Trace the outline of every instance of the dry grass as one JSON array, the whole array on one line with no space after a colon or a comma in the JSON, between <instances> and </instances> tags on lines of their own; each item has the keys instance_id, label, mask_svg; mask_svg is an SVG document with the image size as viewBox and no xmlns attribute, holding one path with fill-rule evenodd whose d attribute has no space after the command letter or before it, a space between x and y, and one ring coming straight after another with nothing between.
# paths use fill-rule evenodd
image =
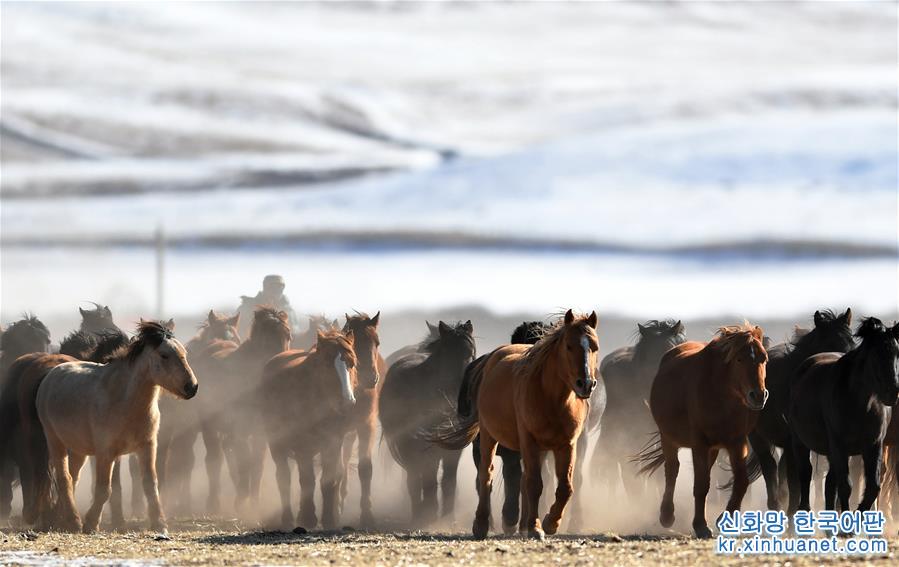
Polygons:
<instances>
[{"instance_id":1,"label":"dry grass","mask_svg":"<svg viewBox=\"0 0 899 567\"><path fill-rule=\"evenodd\" d=\"M495 537L484 541L473 541L466 533L436 534L416 532L372 533L355 532L294 534L289 532L249 531L234 523L195 520L173 524L168 540L160 539L135 524L132 531L121 533L106 532L89 536L57 533L8 532L0 536L0 564L23 561L65 564L74 560L82 564L119 562L123 560L142 560L148 564L195 565L295 564L300 565L528 565L640 565L651 564L683 566L755 564L800 566L851 562L855 565L896 564L895 551L876 557L797 557L769 556L756 559L715 555L713 542L696 540L682 536L619 536L612 534L549 537L545 542L516 538ZM892 539L891 550L899 549L899 539ZM16 558L8 552L34 553Z\"/></svg>"}]
</instances>

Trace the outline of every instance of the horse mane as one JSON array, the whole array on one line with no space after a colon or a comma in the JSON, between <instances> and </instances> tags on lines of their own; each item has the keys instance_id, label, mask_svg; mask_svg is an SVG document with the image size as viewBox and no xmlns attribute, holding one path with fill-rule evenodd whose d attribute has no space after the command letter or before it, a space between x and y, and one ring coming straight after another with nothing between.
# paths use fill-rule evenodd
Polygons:
<instances>
[{"instance_id":1,"label":"horse mane","mask_svg":"<svg viewBox=\"0 0 899 567\"><path fill-rule=\"evenodd\" d=\"M163 341L174 338L172 331L161 322L157 321L142 321L137 326L137 331L135 339L124 349L119 349L119 351L110 355L109 362L124 357L130 364L134 364L147 345L153 348L158 347Z\"/></svg>"},{"instance_id":2,"label":"horse mane","mask_svg":"<svg viewBox=\"0 0 899 567\"><path fill-rule=\"evenodd\" d=\"M50 340L50 331L33 313L24 313L21 319L9 325L0 337L0 350L9 351L14 351L17 347L22 346L18 343L23 339L23 335L29 331L41 334L48 343Z\"/></svg>"},{"instance_id":3,"label":"horse mane","mask_svg":"<svg viewBox=\"0 0 899 567\"><path fill-rule=\"evenodd\" d=\"M855 333L855 336L861 339L862 343L873 341L878 341L891 340L895 343L896 341L889 329L880 319L873 317L868 317L863 319Z\"/></svg>"},{"instance_id":4,"label":"horse mane","mask_svg":"<svg viewBox=\"0 0 899 567\"><path fill-rule=\"evenodd\" d=\"M510 344L534 344L541 339L553 325L539 321L524 321L514 329L510 339Z\"/></svg>"},{"instance_id":5,"label":"horse mane","mask_svg":"<svg viewBox=\"0 0 899 567\"><path fill-rule=\"evenodd\" d=\"M344 332L334 328L324 331L322 331L318 338L314 351L318 351L321 341L335 343L338 348L348 353L348 359L352 362L351 366L355 366L357 362L353 345L349 340Z\"/></svg>"},{"instance_id":6,"label":"horse mane","mask_svg":"<svg viewBox=\"0 0 899 567\"><path fill-rule=\"evenodd\" d=\"M288 317L286 312L278 310L271 306L267 305L261 305L254 308L254 317L247 342L254 342L259 340L264 334L279 340L283 338L290 339L291 333Z\"/></svg>"},{"instance_id":7,"label":"horse mane","mask_svg":"<svg viewBox=\"0 0 899 567\"><path fill-rule=\"evenodd\" d=\"M754 341L758 341L761 346L764 337L764 333L761 327L745 321L743 324L719 327L715 337L708 343L708 347L714 349L719 350L724 354L725 361L729 362L737 355L740 350L749 345ZM765 360L767 360L767 354L762 346L761 353Z\"/></svg>"},{"instance_id":8,"label":"horse mane","mask_svg":"<svg viewBox=\"0 0 899 567\"><path fill-rule=\"evenodd\" d=\"M790 346L794 349L799 350L809 346L815 339L818 335L815 332L818 327L817 325L810 329L796 326L792 337L789 342ZM820 318L824 324L834 328L831 324L836 322L842 316L829 309L824 309L816 312L816 316ZM840 325L836 332L841 340L847 344L853 343L853 334L848 325Z\"/></svg>"},{"instance_id":9,"label":"horse mane","mask_svg":"<svg viewBox=\"0 0 899 567\"><path fill-rule=\"evenodd\" d=\"M539 374L551 356L555 353L564 334L564 320L560 318L554 323L546 326L543 336L540 340L523 353L521 357L514 363L517 370L527 379ZM579 325L586 322L586 315L578 314L571 326ZM584 325L588 332L596 332L588 325Z\"/></svg>"},{"instance_id":10,"label":"horse mane","mask_svg":"<svg viewBox=\"0 0 899 567\"><path fill-rule=\"evenodd\" d=\"M670 348L678 345L686 340L686 337L681 322L669 318L661 320L650 320L638 325L637 329L634 333L637 339L634 349L634 359L640 359L646 352L650 343L660 339L664 340Z\"/></svg>"},{"instance_id":11,"label":"horse mane","mask_svg":"<svg viewBox=\"0 0 899 567\"><path fill-rule=\"evenodd\" d=\"M422 353L435 354L446 342L456 340L462 341L471 346L473 353L475 350L475 342L473 336L463 328L464 323L460 322L456 322L452 324L446 324L450 333L446 336L442 335L438 332L436 337L429 335L419 343L418 351Z\"/></svg>"},{"instance_id":12,"label":"horse mane","mask_svg":"<svg viewBox=\"0 0 899 567\"><path fill-rule=\"evenodd\" d=\"M109 330L98 333L99 338L95 347L89 357L89 360L96 363L105 364L118 357L120 352L124 352L126 348L130 343L130 339L122 331Z\"/></svg>"},{"instance_id":13,"label":"horse mane","mask_svg":"<svg viewBox=\"0 0 899 567\"><path fill-rule=\"evenodd\" d=\"M66 335L60 344L59 353L83 360L90 356L97 346L97 339L93 334L80 330L75 330Z\"/></svg>"}]
</instances>

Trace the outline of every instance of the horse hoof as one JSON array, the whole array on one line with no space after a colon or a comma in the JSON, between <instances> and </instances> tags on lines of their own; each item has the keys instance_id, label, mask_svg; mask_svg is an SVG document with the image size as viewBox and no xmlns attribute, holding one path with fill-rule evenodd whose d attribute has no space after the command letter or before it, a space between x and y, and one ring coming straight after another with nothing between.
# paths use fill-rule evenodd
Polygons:
<instances>
[{"instance_id":1,"label":"horse hoof","mask_svg":"<svg viewBox=\"0 0 899 567\"><path fill-rule=\"evenodd\" d=\"M661 509L659 519L661 525L666 528L670 528L674 524L675 520L674 508L672 504L672 506L663 506Z\"/></svg>"},{"instance_id":2,"label":"horse hoof","mask_svg":"<svg viewBox=\"0 0 899 567\"><path fill-rule=\"evenodd\" d=\"M489 530L489 522L477 519L473 522L472 531L473 537L476 539L484 539L487 537Z\"/></svg>"},{"instance_id":3,"label":"horse hoof","mask_svg":"<svg viewBox=\"0 0 899 567\"><path fill-rule=\"evenodd\" d=\"M701 526L694 526L694 530L695 534L698 539L708 539L712 537L712 533L710 529L706 524Z\"/></svg>"},{"instance_id":4,"label":"horse hoof","mask_svg":"<svg viewBox=\"0 0 899 567\"><path fill-rule=\"evenodd\" d=\"M539 541L545 541L545 534L543 529L537 527L528 530L528 538L535 539Z\"/></svg>"},{"instance_id":5,"label":"horse hoof","mask_svg":"<svg viewBox=\"0 0 899 567\"><path fill-rule=\"evenodd\" d=\"M509 524L503 523L503 533L508 536L512 536L517 534L519 529L518 522Z\"/></svg>"},{"instance_id":6,"label":"horse hoof","mask_svg":"<svg viewBox=\"0 0 899 567\"><path fill-rule=\"evenodd\" d=\"M543 520L542 524L544 532L549 535L555 535L560 527L561 518L555 520L546 515Z\"/></svg>"},{"instance_id":7,"label":"horse hoof","mask_svg":"<svg viewBox=\"0 0 899 567\"><path fill-rule=\"evenodd\" d=\"M363 530L370 530L374 528L375 523L373 515L369 512L367 513L363 512L360 518L360 528Z\"/></svg>"}]
</instances>

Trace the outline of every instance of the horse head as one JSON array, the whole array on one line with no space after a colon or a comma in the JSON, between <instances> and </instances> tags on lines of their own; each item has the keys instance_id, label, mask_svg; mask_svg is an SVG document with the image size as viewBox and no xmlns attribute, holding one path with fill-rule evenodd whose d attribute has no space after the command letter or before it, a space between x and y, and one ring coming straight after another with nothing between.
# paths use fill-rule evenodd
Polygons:
<instances>
[{"instance_id":1,"label":"horse head","mask_svg":"<svg viewBox=\"0 0 899 567\"><path fill-rule=\"evenodd\" d=\"M240 343L240 338L238 330L238 326L240 318L240 313L230 317L218 314L210 310L206 319L201 326L201 335L205 342L210 342L214 340L222 340Z\"/></svg>"},{"instance_id":2,"label":"horse head","mask_svg":"<svg viewBox=\"0 0 899 567\"><path fill-rule=\"evenodd\" d=\"M381 358L379 351L380 342L378 330L380 311L373 318L364 313L358 312L353 315L345 314L346 322L343 329L344 333L352 332L355 355L358 362L357 371L361 387L368 389L376 387L380 379L379 362Z\"/></svg>"},{"instance_id":3,"label":"horse head","mask_svg":"<svg viewBox=\"0 0 899 567\"><path fill-rule=\"evenodd\" d=\"M95 334L105 330L112 330L121 332L121 329L114 323L112 313L109 307L100 305L92 302L96 308L87 310L79 307L79 312L82 318L80 330L90 333Z\"/></svg>"},{"instance_id":4,"label":"horse head","mask_svg":"<svg viewBox=\"0 0 899 567\"><path fill-rule=\"evenodd\" d=\"M884 404L890 406L895 405L899 396L899 338L899 322L889 329L880 320L873 317L863 319L855 335L861 339L861 344L858 349L862 356L864 376L872 382L871 386L878 399Z\"/></svg>"},{"instance_id":5,"label":"horse head","mask_svg":"<svg viewBox=\"0 0 899 567\"><path fill-rule=\"evenodd\" d=\"M565 314L562 325L559 329L561 344L560 354L562 358L564 380L579 399L588 399L597 384L595 373L599 348L598 338L596 331L598 320L595 310L588 316L581 315L577 317L570 308Z\"/></svg>"},{"instance_id":6,"label":"horse head","mask_svg":"<svg viewBox=\"0 0 899 567\"><path fill-rule=\"evenodd\" d=\"M155 384L182 399L189 399L195 396L198 390L198 381L187 361L187 353L185 348L173 335L174 324L172 320L165 322L140 320L135 340L128 346L127 359L132 365L147 373Z\"/></svg>"},{"instance_id":7,"label":"horse head","mask_svg":"<svg viewBox=\"0 0 899 567\"><path fill-rule=\"evenodd\" d=\"M358 385L357 368L357 360L354 348L355 334L352 329L345 332L332 329L326 331L318 330L315 352L333 365L337 381L327 381L329 391L334 394L330 398L338 401L340 406L354 405L356 401L355 392Z\"/></svg>"},{"instance_id":8,"label":"horse head","mask_svg":"<svg viewBox=\"0 0 899 567\"><path fill-rule=\"evenodd\" d=\"M737 394L749 409L759 411L763 408L768 398L768 391L766 387L766 368L768 357L763 343L764 337L763 330L746 322L742 325L719 327L717 337L709 344L722 350L724 362L732 370L729 374Z\"/></svg>"}]
</instances>

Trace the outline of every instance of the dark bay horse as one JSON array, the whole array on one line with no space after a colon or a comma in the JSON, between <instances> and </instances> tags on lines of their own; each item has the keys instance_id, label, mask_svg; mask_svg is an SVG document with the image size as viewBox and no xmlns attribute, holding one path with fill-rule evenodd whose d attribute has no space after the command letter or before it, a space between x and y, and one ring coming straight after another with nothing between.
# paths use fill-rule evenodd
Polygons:
<instances>
[{"instance_id":1,"label":"dark bay horse","mask_svg":"<svg viewBox=\"0 0 899 567\"><path fill-rule=\"evenodd\" d=\"M371 482L373 473L372 456L377 427L378 401L381 378L387 371L386 363L380 354L380 339L378 333L380 311L372 318L365 313L357 312L353 315L345 314L346 322L343 329L344 334L353 333L353 349L356 354L358 383L355 393L356 402L351 412L350 431L343 444L343 462L340 486L340 501L342 505L347 493L350 461L354 440L358 439L358 464L357 469L361 487L360 506L361 510L360 527L371 528L374 522L371 497Z\"/></svg>"},{"instance_id":2,"label":"dark bay horse","mask_svg":"<svg viewBox=\"0 0 899 567\"><path fill-rule=\"evenodd\" d=\"M197 355L200 376L208 385L199 398L202 430L207 449L207 469L210 479L209 508L218 510L222 456L228 460L228 467L236 486L235 508L242 513L250 502L258 503L261 478L263 471L266 439L258 403L258 391L263 368L268 360L289 348L291 336L287 313L267 306L260 306L255 309L249 337L239 345L233 341L214 341Z\"/></svg>"},{"instance_id":3,"label":"dark bay horse","mask_svg":"<svg viewBox=\"0 0 899 567\"><path fill-rule=\"evenodd\" d=\"M194 465L194 446L201 429L201 420L196 404L186 404L174 397L167 396L160 399L161 420L158 438L159 446L157 461L157 471L163 499L168 510L173 510L180 515L189 516L191 512L191 478ZM203 363L201 352L215 341L227 341L240 342L238 331L240 313L232 316L219 314L210 310L195 336L185 345L188 355L188 360L198 376ZM214 452L207 452L207 457L214 457ZM214 468L214 462L210 468Z\"/></svg>"},{"instance_id":4,"label":"dark bay horse","mask_svg":"<svg viewBox=\"0 0 899 567\"><path fill-rule=\"evenodd\" d=\"M600 375L605 384L608 400L603 419L603 434L596 443L591 461L592 477L604 480L614 486L620 477L628 498L633 502L645 496L645 480L638 475L638 468L629 459L644 446L647 439L658 430L647 405L650 391L662 357L668 350L686 341L685 329L681 321L668 320L650 320L637 325L637 342L632 346L618 348L604 357L600 364Z\"/></svg>"},{"instance_id":5,"label":"dark bay horse","mask_svg":"<svg viewBox=\"0 0 899 567\"><path fill-rule=\"evenodd\" d=\"M534 345L509 345L496 349L477 370L472 387L476 403L475 410L457 425L434 438L444 447L462 448L480 434L479 501L472 528L475 538L485 538L489 529L493 463L498 444L520 452L523 460L526 492L525 523L530 536L542 539L545 533L554 534L558 530L566 507L573 493L573 475L576 458L576 444L586 422L589 409L589 399L597 383L595 375L599 345L596 333L597 317L595 311L589 316L577 316L569 309L563 320ZM543 486L541 471L542 453L553 451L558 484L554 502L542 525L538 517L538 505Z\"/></svg>"},{"instance_id":6,"label":"dark bay horse","mask_svg":"<svg viewBox=\"0 0 899 567\"><path fill-rule=\"evenodd\" d=\"M282 505L282 524L288 528L294 526L290 502L290 458L296 460L299 472L301 499L298 521L305 528L314 529L318 522L314 503L315 479L314 457L321 455L322 526L326 529L336 529L339 518L339 488L343 467L342 448L347 432L354 426L353 411L356 402L358 362L354 348L354 331L318 331L316 345L309 351L288 350L274 357L265 366L259 392L261 407L269 448L276 467L276 477Z\"/></svg>"},{"instance_id":7,"label":"dark bay horse","mask_svg":"<svg viewBox=\"0 0 899 567\"><path fill-rule=\"evenodd\" d=\"M790 383L802 363L810 356L825 352L849 352L854 346L851 328L851 310L847 309L843 314L837 315L828 310L816 311L813 316L814 326L811 330L797 328L791 342L778 344L767 349L769 360L767 366L766 386L770 394L764 409L760 413L755 429L749 434L749 440L765 481L767 493L767 504L770 509L780 509L780 496L784 491L778 477L778 464L774 457L773 447L783 448L782 467L789 487L790 513L794 512L799 502L799 481L794 465L790 432L787 420L790 396Z\"/></svg>"},{"instance_id":8,"label":"dark bay horse","mask_svg":"<svg viewBox=\"0 0 899 567\"><path fill-rule=\"evenodd\" d=\"M439 336L438 326L425 321L428 331L427 339L416 344L408 345L400 348L392 353L386 358L385 363L388 368L403 357L413 354L421 352L422 345L426 344L430 341L437 339Z\"/></svg>"},{"instance_id":9,"label":"dark bay horse","mask_svg":"<svg viewBox=\"0 0 899 567\"><path fill-rule=\"evenodd\" d=\"M869 510L880 493L883 444L899 392L899 342L899 323L890 328L872 316L863 320L855 333L861 343L847 353L821 353L805 359L791 383L789 413L793 449L800 480L799 510L809 510L809 489L812 473L810 450L828 457L829 468L825 481L825 509L834 510L838 496L841 510L849 510L849 500L852 489L849 472L849 456L862 455L864 463L865 485L864 495L857 509Z\"/></svg>"},{"instance_id":10,"label":"dark bay horse","mask_svg":"<svg viewBox=\"0 0 899 567\"><path fill-rule=\"evenodd\" d=\"M23 355L38 352L49 352L51 339L49 329L34 315L26 314L22 319L15 322L5 329L0 340L0 386L2 388L6 380L7 371L17 358ZM12 486L15 476L15 472L11 464L4 462L3 454L0 452L0 521L7 519L11 511L11 504L13 495Z\"/></svg>"},{"instance_id":11,"label":"dark bay horse","mask_svg":"<svg viewBox=\"0 0 899 567\"><path fill-rule=\"evenodd\" d=\"M420 525L429 523L437 518L438 469L442 466L443 475L439 483L442 495L442 516L451 519L455 504L456 476L461 449L446 450L434 445L430 440L444 421L456 412L455 403L466 365L475 357L476 351L471 320L451 326L441 321L438 325L438 336L422 343L422 353L410 354L400 359L389 368L379 397L379 414L384 438L393 457L406 471L407 488L411 501L412 521Z\"/></svg>"},{"instance_id":12,"label":"dark bay horse","mask_svg":"<svg viewBox=\"0 0 899 567\"><path fill-rule=\"evenodd\" d=\"M103 306L92 302L96 308L88 310L79 307L79 312L82 318L79 330L92 335L96 335L103 332L107 332L111 331L123 334L123 331L114 323L112 312L108 306Z\"/></svg>"},{"instance_id":13,"label":"dark bay horse","mask_svg":"<svg viewBox=\"0 0 899 567\"><path fill-rule=\"evenodd\" d=\"M659 429L660 443L647 445L637 459L642 465L641 472L652 472L664 464L665 474L665 488L660 508L660 524L669 528L674 522L674 489L679 469L678 448L691 448L693 457L695 510L692 525L697 538L712 537L705 518L706 499L710 486L710 473L720 448L727 450L734 477L733 489L726 509L731 512L739 509L748 486L746 459L748 448L747 436L753 429L768 396L765 384L767 355L763 346L762 328L746 324L720 328L716 337L707 343L692 341L683 343L670 350L663 356L650 393L650 409Z\"/></svg>"}]
</instances>

